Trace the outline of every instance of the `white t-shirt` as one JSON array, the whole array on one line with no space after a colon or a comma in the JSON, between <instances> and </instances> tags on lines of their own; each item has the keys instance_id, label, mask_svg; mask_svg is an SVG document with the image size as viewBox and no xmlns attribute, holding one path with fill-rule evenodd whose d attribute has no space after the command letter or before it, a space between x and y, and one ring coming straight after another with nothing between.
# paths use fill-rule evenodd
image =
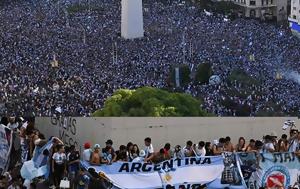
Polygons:
<instances>
[{"instance_id":1,"label":"white t-shirt","mask_svg":"<svg viewBox=\"0 0 300 189\"><path fill-rule=\"evenodd\" d=\"M17 123L12 123L14 124L9 123L8 126L10 129L15 129L19 126L18 125Z\"/></svg>"},{"instance_id":2,"label":"white t-shirt","mask_svg":"<svg viewBox=\"0 0 300 189\"><path fill-rule=\"evenodd\" d=\"M197 156L205 156L206 155L206 151L204 147L201 149L200 150L197 143L196 147L195 152Z\"/></svg>"},{"instance_id":3,"label":"white t-shirt","mask_svg":"<svg viewBox=\"0 0 300 189\"><path fill-rule=\"evenodd\" d=\"M144 157L148 157L149 155L154 153L154 149L152 144L148 145L150 146L146 146L144 151L145 151L146 156Z\"/></svg>"},{"instance_id":4,"label":"white t-shirt","mask_svg":"<svg viewBox=\"0 0 300 189\"><path fill-rule=\"evenodd\" d=\"M275 147L274 147L273 143L266 143L264 146L264 152L270 152L268 153L272 152L269 150L275 151Z\"/></svg>"},{"instance_id":5,"label":"white t-shirt","mask_svg":"<svg viewBox=\"0 0 300 189\"><path fill-rule=\"evenodd\" d=\"M91 151L90 149L86 149L83 151L83 155L82 156L84 161L90 161Z\"/></svg>"},{"instance_id":6,"label":"white t-shirt","mask_svg":"<svg viewBox=\"0 0 300 189\"><path fill-rule=\"evenodd\" d=\"M66 159L66 157L65 153L56 153L58 152L54 153L52 158L53 158L56 163L60 165L64 163Z\"/></svg>"},{"instance_id":7,"label":"white t-shirt","mask_svg":"<svg viewBox=\"0 0 300 189\"><path fill-rule=\"evenodd\" d=\"M290 143L289 150L287 151L291 152L295 152L296 151L299 144L299 141L296 139L294 139L291 144Z\"/></svg>"}]
</instances>

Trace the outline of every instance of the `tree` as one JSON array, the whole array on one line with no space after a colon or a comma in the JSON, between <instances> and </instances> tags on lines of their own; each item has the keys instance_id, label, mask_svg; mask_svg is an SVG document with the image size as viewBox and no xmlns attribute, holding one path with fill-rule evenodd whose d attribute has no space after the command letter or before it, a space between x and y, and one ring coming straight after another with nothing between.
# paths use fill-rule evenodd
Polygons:
<instances>
[{"instance_id":1,"label":"tree","mask_svg":"<svg viewBox=\"0 0 300 189\"><path fill-rule=\"evenodd\" d=\"M198 82L202 84L207 84L209 82L209 78L211 77L213 73L212 69L212 65L209 63L203 63L199 65L197 69L196 76L196 82Z\"/></svg>"},{"instance_id":2,"label":"tree","mask_svg":"<svg viewBox=\"0 0 300 189\"><path fill-rule=\"evenodd\" d=\"M104 116L151 116L155 117L176 116L208 116L209 114L204 111L200 108L200 101L194 98L190 95L181 93L171 93L164 90L154 88L150 87L143 87L135 90L121 89L117 91L110 97L106 101L103 109L95 111L93 115L97 117Z\"/></svg>"}]
</instances>

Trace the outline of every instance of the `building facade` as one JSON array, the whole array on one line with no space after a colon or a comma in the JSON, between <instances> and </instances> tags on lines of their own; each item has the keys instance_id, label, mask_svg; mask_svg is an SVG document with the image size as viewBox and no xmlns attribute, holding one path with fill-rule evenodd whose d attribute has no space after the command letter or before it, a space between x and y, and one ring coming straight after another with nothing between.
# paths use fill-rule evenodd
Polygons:
<instances>
[{"instance_id":1,"label":"building facade","mask_svg":"<svg viewBox=\"0 0 300 189\"><path fill-rule=\"evenodd\" d=\"M292 31L296 36L300 37L300 0L291 0L291 13L289 17L289 23Z\"/></svg>"},{"instance_id":2,"label":"building facade","mask_svg":"<svg viewBox=\"0 0 300 189\"><path fill-rule=\"evenodd\" d=\"M256 18L264 20L275 19L279 22L288 20L287 19L287 4L288 0L230 0L235 3L241 7L241 11L240 13L244 16L248 18Z\"/></svg>"}]
</instances>

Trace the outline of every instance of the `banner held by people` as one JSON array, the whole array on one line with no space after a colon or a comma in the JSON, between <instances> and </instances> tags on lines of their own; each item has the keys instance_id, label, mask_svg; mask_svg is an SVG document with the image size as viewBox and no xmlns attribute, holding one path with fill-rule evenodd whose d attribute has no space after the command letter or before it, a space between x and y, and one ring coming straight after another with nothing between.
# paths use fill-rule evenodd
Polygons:
<instances>
[{"instance_id":1,"label":"banner held by people","mask_svg":"<svg viewBox=\"0 0 300 189\"><path fill-rule=\"evenodd\" d=\"M299 158L293 153L263 153L258 157L259 163L259 168L252 175L249 182L253 182L257 188L261 187L274 188L287 188L294 185L298 181L300 174L300 165Z\"/></svg>"},{"instance_id":2,"label":"banner held by people","mask_svg":"<svg viewBox=\"0 0 300 189\"><path fill-rule=\"evenodd\" d=\"M158 164L154 164L142 162L118 162L111 165L98 166L94 166L86 162L82 162L82 166L87 170L90 168L94 168L96 172L100 173L104 173L107 178L116 186L122 188L161 188L178 187L184 183L186 185L195 185L200 186L211 182L218 178L221 174L224 168L222 156L218 156L212 157L208 156L206 157L196 157L181 159L174 159L168 160Z\"/></svg>"}]
</instances>

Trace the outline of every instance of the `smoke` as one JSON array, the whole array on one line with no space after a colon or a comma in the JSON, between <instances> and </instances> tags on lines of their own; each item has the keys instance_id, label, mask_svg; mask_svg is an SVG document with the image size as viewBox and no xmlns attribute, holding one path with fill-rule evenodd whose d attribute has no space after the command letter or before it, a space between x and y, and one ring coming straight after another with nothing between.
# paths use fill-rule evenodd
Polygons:
<instances>
[{"instance_id":1,"label":"smoke","mask_svg":"<svg viewBox=\"0 0 300 189\"><path fill-rule=\"evenodd\" d=\"M288 71L290 72L286 71L284 74L284 76L285 78L293 81L299 84L300 86L300 74L298 72L294 71Z\"/></svg>"}]
</instances>

